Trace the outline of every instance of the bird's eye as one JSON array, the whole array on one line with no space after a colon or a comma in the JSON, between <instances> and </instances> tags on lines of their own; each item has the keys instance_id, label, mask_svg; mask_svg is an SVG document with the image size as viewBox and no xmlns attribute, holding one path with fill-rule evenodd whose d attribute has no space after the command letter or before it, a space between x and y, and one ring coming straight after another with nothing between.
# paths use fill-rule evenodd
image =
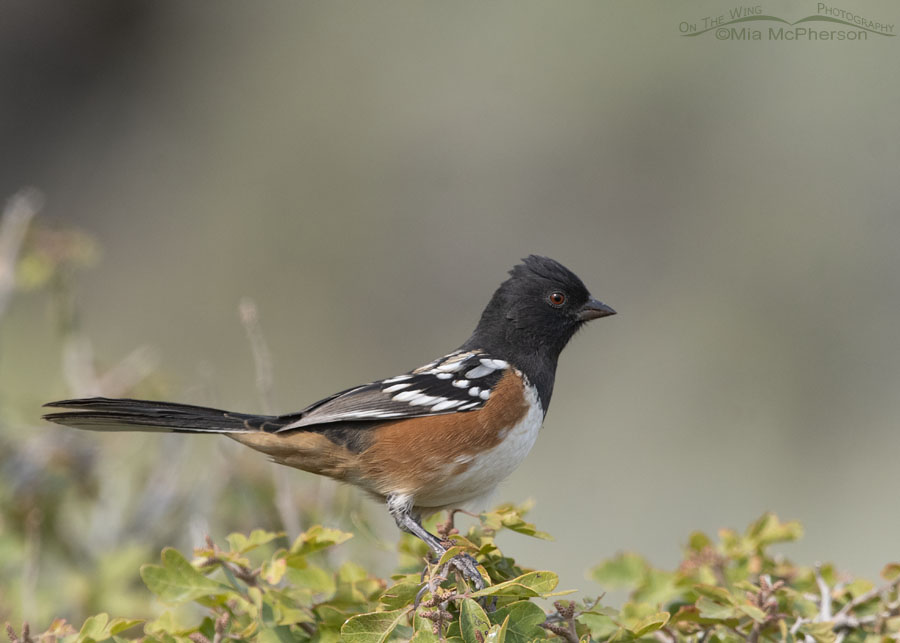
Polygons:
<instances>
[{"instance_id":1,"label":"bird's eye","mask_svg":"<svg viewBox=\"0 0 900 643\"><path fill-rule=\"evenodd\" d=\"M548 300L550 304L554 307L558 308L562 306L566 301L566 297L564 293L556 291L549 295Z\"/></svg>"}]
</instances>

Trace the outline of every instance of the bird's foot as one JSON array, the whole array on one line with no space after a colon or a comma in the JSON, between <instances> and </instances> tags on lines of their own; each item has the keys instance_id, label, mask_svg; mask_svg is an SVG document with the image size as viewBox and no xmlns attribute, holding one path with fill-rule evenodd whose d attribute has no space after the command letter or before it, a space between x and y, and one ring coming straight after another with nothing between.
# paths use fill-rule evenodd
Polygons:
<instances>
[{"instance_id":1,"label":"bird's foot","mask_svg":"<svg viewBox=\"0 0 900 643\"><path fill-rule=\"evenodd\" d=\"M464 578L472 582L475 586L476 590L480 590L485 588L485 583L483 578L477 567L478 563L471 555L462 553L455 556L448 561L448 565L462 574Z\"/></svg>"}]
</instances>

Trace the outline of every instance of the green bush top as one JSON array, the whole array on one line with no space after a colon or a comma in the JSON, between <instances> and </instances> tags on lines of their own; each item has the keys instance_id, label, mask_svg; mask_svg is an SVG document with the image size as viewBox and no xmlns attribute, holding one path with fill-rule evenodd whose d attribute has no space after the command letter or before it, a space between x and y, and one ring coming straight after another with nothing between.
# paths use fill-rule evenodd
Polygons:
<instances>
[{"instance_id":1,"label":"green bush top","mask_svg":"<svg viewBox=\"0 0 900 643\"><path fill-rule=\"evenodd\" d=\"M78 631L64 621L55 621L39 638L73 643L142 640L146 643L220 643L224 641L380 643L397 640L462 643L520 643L555 640L576 641L695 641L699 642L756 641L874 642L900 640L900 563L885 566L882 585L841 577L832 566L799 567L769 551L770 545L796 540L803 534L799 523L782 523L772 514L765 514L742 533L721 529L717 541L698 531L690 535L679 567L672 571L656 569L638 554L622 553L590 569L587 575L603 589L627 589L629 598L619 609L603 605L603 595L576 601L560 598L572 592L558 590L556 573L524 568L498 550L495 536L503 529L538 538L550 538L523 519L524 508L506 505L479 516L480 522L461 535L449 522L435 527L453 545L442 560L428 560L424 544L410 537L400 541L401 567L389 580L377 578L353 562L329 566L327 552L353 537L351 533L314 525L286 547L283 534L256 530L247 535L233 533L221 547L210 540L189 559L173 548L163 550L160 564L146 564L139 570L145 584L169 609L154 621L110 617L102 613L87 619ZM489 586L477 592L454 573L448 576L447 557L464 552L476 557ZM26 626L20 636L8 625L12 643L34 641Z\"/></svg>"}]
</instances>

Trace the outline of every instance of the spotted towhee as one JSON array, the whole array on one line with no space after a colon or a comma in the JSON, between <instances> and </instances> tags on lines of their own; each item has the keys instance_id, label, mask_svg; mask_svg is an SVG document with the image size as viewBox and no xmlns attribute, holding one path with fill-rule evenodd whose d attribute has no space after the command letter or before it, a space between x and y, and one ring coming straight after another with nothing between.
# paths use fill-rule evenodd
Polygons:
<instances>
[{"instance_id":1,"label":"spotted towhee","mask_svg":"<svg viewBox=\"0 0 900 643\"><path fill-rule=\"evenodd\" d=\"M45 406L75 410L46 414L45 419L75 428L105 431L136 430L223 434L271 457L275 462L353 484L385 501L399 528L420 538L439 556L447 551L443 542L421 526L420 515L486 500L496 486L518 466L534 444L550 402L559 354L576 332L586 321L615 314L614 310L592 297L577 275L550 258L531 255L514 268L493 295L471 337L456 350L408 373L345 390L319 401L298 412L279 416L252 415L182 404L126 399L93 398L52 402ZM484 585L473 558L464 555L454 558L452 564L480 587Z\"/></svg>"}]
</instances>

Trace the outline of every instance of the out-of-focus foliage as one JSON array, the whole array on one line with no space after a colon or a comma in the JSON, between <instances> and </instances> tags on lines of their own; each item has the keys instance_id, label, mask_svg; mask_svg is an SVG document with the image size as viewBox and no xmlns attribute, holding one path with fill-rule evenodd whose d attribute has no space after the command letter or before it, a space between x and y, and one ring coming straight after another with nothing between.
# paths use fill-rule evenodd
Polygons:
<instances>
[{"instance_id":1,"label":"out-of-focus foliage","mask_svg":"<svg viewBox=\"0 0 900 643\"><path fill-rule=\"evenodd\" d=\"M59 347L59 367L66 390L60 392L52 378L26 402L0 394L0 619L46 623L57 616L76 622L101 609L116 613L151 613L150 597L134 570L163 545L199 542L206 533L223 533L243 527L246 519L272 530L292 525L309 525L325 519L348 528L366 523L358 497L323 480L320 495L329 497L329 513L321 512L315 498L283 498L278 483L285 479L261 458L235 459L228 469L187 466L201 450L209 451L216 441L193 442L154 435L149 444L134 434L104 437L103 458L95 457L95 437L33 421L40 404L61 395L165 396L170 386L158 368L154 352L139 346L115 363L105 363L95 357L90 340L82 330L75 288L83 270L92 267L101 253L96 240L85 230L48 223L38 216L42 200L36 191L25 190L11 198L0 218L0 302L15 305L17 299L42 298L53 320L45 343ZM370 537L365 544L376 550L382 544ZM8 307L0 305L1 326Z\"/></svg>"},{"instance_id":2,"label":"out-of-focus foliage","mask_svg":"<svg viewBox=\"0 0 900 643\"><path fill-rule=\"evenodd\" d=\"M105 612L88 618L78 631L61 620L54 621L46 633L70 643L140 639L148 643L247 641L346 641L350 643L381 643L392 640L517 643L548 640L579 641L814 641L818 643L891 641L900 639L900 563L885 566L883 585L841 577L832 566L800 567L769 551L772 545L795 540L803 533L798 523L782 523L772 514L765 514L742 533L721 529L717 542L699 531L690 536L681 565L674 572L655 569L638 554L624 553L593 568L588 575L603 588L629 587L629 600L618 609L602 605L603 597L574 601L562 598L555 572L525 569L499 551L494 537L504 528L538 537L547 536L522 519L522 510L508 505L480 516L480 523L462 535L447 522L436 529L452 546L441 561L428 561L424 544L407 535L401 545L405 560L399 571L384 581L353 561L330 566L323 554L349 540L353 534L315 525L287 546L279 546L285 535L261 530L230 535L222 548L209 539L206 547L195 550L192 561L173 548L163 550L160 563L141 566L141 575L147 587L172 609L149 621L110 617ZM443 563L455 552L476 556L488 586L476 591ZM201 607L188 616L178 608L190 603Z\"/></svg>"}]
</instances>

